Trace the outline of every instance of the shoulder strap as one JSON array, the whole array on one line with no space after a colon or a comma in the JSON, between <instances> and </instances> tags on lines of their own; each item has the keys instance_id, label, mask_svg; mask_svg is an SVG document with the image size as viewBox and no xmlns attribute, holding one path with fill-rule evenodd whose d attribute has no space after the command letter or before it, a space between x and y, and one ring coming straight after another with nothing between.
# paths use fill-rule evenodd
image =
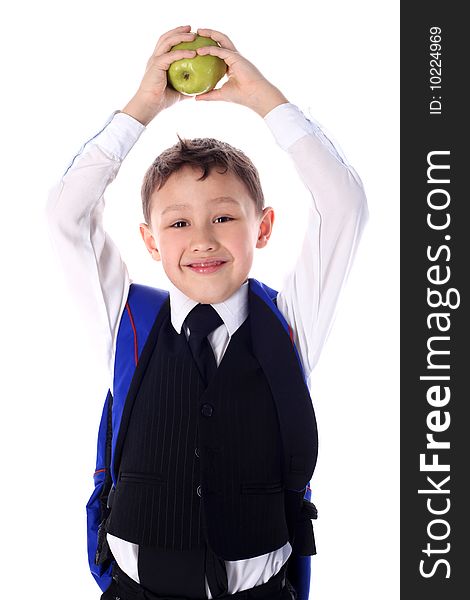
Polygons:
<instances>
[{"instance_id":1,"label":"shoulder strap","mask_svg":"<svg viewBox=\"0 0 470 600\"><path fill-rule=\"evenodd\" d=\"M282 324L282 326L288 335L293 345L295 354L301 368L305 380L305 376L298 351L294 341L293 331L286 319L277 306L277 298L278 292L272 288L254 278L249 279L251 291L257 295L271 310Z\"/></svg>"},{"instance_id":2,"label":"shoulder strap","mask_svg":"<svg viewBox=\"0 0 470 600\"><path fill-rule=\"evenodd\" d=\"M87 506L88 558L91 572L104 593L109 587L112 580L112 566L113 560L106 541L106 521L109 515L113 495L115 476L113 472L113 458L125 400L137 363L153 325L163 305L169 296L167 291L136 284L131 284L125 308L119 325L115 355L115 372L113 394L108 391L102 414L98 436L96 470L94 476L95 488Z\"/></svg>"},{"instance_id":3,"label":"shoulder strap","mask_svg":"<svg viewBox=\"0 0 470 600\"><path fill-rule=\"evenodd\" d=\"M115 448L125 402L134 373L140 356L156 318L169 295L168 291L137 284L131 284L128 297L119 327L116 344L114 370L113 393L113 419L112 452L113 456ZM113 473L113 481L115 481L115 474Z\"/></svg>"},{"instance_id":4,"label":"shoulder strap","mask_svg":"<svg viewBox=\"0 0 470 600\"><path fill-rule=\"evenodd\" d=\"M317 518L316 507L310 502L311 494L310 484L305 490L301 488L297 491L290 489L285 490L285 502L286 516L290 540L293 548L288 563L287 575L297 594L298 600L308 600L310 584L311 562L311 555L316 554L315 542L311 520ZM250 289L272 312L277 318L291 341L303 378L306 391L307 389L305 376L297 349L294 342L293 332L284 316L277 307L277 296L278 292L258 280L250 278ZM307 436L311 430L315 432L312 450L314 456L313 467L316 461L316 449L317 445L315 416L312 408L311 412L299 414L297 422L302 426L310 422L311 426L307 431ZM269 356L264 362L265 370L269 371L271 369ZM265 359L262 344L259 348L258 358ZM272 372L274 379L277 373L282 373L282 369L275 368ZM301 437L301 426L295 432L294 443L297 436ZM276 347L276 339L266 345L267 347ZM288 420L281 415L280 420L282 425ZM282 389L282 380L275 389ZM260 336L267 335L268 331L260 332ZM291 475L289 479L294 483L296 478ZM295 407L289 404L289 410L294 411ZM255 336L252 343L256 344L257 337ZM286 390L288 396L291 390ZM289 434L283 434L289 439ZM295 448L295 443L289 445ZM284 406L281 402L278 406ZM310 394L309 399L308 405L310 405Z\"/></svg>"}]
</instances>

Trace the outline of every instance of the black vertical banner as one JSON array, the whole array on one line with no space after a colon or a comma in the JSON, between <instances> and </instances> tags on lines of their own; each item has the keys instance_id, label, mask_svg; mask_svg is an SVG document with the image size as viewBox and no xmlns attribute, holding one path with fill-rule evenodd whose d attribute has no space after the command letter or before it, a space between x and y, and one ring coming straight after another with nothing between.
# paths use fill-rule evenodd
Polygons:
<instances>
[{"instance_id":1,"label":"black vertical banner","mask_svg":"<svg viewBox=\"0 0 470 600\"><path fill-rule=\"evenodd\" d=\"M470 268L470 195L467 180L470 176L468 141L470 130L468 114L469 29L463 11L464 4L453 1L441 2L431 0L421 4L406 2L401 3L401 383L401 599L460 599L470 594L470 397L467 381L470 377L470 316L468 307Z\"/></svg>"}]
</instances>

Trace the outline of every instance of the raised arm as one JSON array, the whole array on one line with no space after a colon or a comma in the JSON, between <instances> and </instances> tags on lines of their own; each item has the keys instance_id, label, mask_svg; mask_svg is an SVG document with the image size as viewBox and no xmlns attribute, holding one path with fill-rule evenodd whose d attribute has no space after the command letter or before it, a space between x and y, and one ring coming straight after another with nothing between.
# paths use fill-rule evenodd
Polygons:
<instances>
[{"instance_id":1,"label":"raised arm","mask_svg":"<svg viewBox=\"0 0 470 600\"><path fill-rule=\"evenodd\" d=\"M368 214L367 203L362 184L358 176L325 135L317 124L307 119L295 105L285 104L268 113L265 120L280 145L288 152L311 197L306 228L300 254L292 271L286 276L283 287L278 296L278 307L286 317L293 330L306 375L310 375L317 361L330 329L341 290L347 278Z\"/></svg>"},{"instance_id":2,"label":"raised arm","mask_svg":"<svg viewBox=\"0 0 470 600\"><path fill-rule=\"evenodd\" d=\"M125 157L144 129L142 125L127 115L117 113L100 134L87 143L75 158L72 164L49 195L47 210L50 235L57 254L62 263L69 287L85 317L89 329L97 338L96 343L105 349L107 362L111 365L114 335L127 295L130 282L127 269L115 244L104 229L103 220L106 188L115 178Z\"/></svg>"}]
</instances>

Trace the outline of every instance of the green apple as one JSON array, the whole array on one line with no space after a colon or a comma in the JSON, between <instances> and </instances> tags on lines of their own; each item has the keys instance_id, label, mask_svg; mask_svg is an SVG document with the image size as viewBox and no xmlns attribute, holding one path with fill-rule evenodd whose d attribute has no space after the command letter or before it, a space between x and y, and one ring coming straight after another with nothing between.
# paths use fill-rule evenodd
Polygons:
<instances>
[{"instance_id":1,"label":"green apple","mask_svg":"<svg viewBox=\"0 0 470 600\"><path fill-rule=\"evenodd\" d=\"M168 83L176 90L187 95L195 95L204 93L213 89L218 82L225 74L227 67L226 63L218 57L209 55L201 56L197 55L193 58L186 58L173 62L168 69ZM218 46L217 42L207 37L196 35L194 41L190 42L182 42L172 47L171 50L181 50L185 49L192 50L205 46Z\"/></svg>"}]
</instances>

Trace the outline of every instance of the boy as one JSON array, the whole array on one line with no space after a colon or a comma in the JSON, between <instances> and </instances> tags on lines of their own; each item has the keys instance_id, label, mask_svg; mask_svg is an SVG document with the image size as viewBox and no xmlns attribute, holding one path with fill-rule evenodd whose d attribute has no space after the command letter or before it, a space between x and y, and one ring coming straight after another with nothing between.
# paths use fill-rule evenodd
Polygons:
<instances>
[{"instance_id":1,"label":"boy","mask_svg":"<svg viewBox=\"0 0 470 600\"><path fill-rule=\"evenodd\" d=\"M116 403L121 364L118 354L120 332L126 318L134 333L136 357L135 375L126 391L121 426L113 429L114 485L107 504L111 509L105 529L113 564L113 582L102 585L104 598L278 598L306 597L306 591L292 588L284 574L295 543L298 556L315 553L311 541L299 546L306 529L297 534L301 502L316 461L316 425L304 379L309 377L328 332L339 292L346 276L368 212L361 182L317 125L311 122L238 51L227 36L211 29L198 29L198 33L221 44L194 50L170 51L175 44L195 38L187 25L161 35L136 94L75 159L48 202L52 236L90 318L96 320L96 331L105 334L112 379L110 393ZM158 113L185 97L167 86L166 72L173 61L198 55L216 55L228 64L228 80L223 86L195 99L232 101L248 107L264 118L279 144L288 151L313 198L304 244L294 269L279 294L249 277L254 250L267 245L274 221L274 209L265 206L256 168L242 152L214 139L183 140L159 156L145 176L142 192L145 221L139 229L151 258L161 262L169 281L169 297L158 313L144 349L138 346L138 323L143 304L134 303L134 289L117 249L102 229L103 191L116 175L121 163L144 129Z\"/></svg>"}]
</instances>

